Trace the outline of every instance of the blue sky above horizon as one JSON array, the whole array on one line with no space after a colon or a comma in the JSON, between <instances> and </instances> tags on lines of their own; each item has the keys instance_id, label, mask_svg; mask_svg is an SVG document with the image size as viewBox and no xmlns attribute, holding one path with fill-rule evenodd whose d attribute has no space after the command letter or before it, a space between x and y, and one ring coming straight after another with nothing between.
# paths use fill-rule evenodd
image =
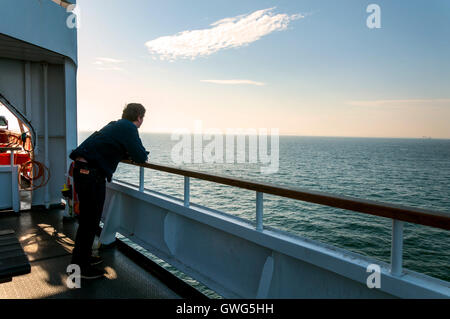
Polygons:
<instances>
[{"instance_id":1,"label":"blue sky above horizon","mask_svg":"<svg viewBox=\"0 0 450 319\"><path fill-rule=\"evenodd\" d=\"M148 108L148 114L140 131L171 131L178 128L193 128L195 120L202 120L204 128L279 128L282 135L388 137L421 137L450 138L450 60L450 2L446 1L266 1L174 1L159 1L77 0L81 13L81 27L78 32L79 50L78 93L78 130L94 130L119 117L125 102L141 102ZM377 3L381 9L381 29L369 29L366 25L367 5Z\"/></svg>"}]
</instances>

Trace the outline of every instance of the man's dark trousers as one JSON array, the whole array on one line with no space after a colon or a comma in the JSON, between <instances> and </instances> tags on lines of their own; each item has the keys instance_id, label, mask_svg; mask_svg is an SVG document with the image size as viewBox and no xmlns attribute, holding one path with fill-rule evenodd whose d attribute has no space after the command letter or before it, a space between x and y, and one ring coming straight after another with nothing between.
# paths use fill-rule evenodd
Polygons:
<instances>
[{"instance_id":1,"label":"man's dark trousers","mask_svg":"<svg viewBox=\"0 0 450 319\"><path fill-rule=\"evenodd\" d=\"M99 225L103 209L105 198L105 176L97 169L92 167L87 163L75 161L73 176L74 180L75 189L78 195L80 212L79 217L79 225L76 236L75 245L72 257L72 264L77 264L81 267L89 265L89 260L92 253L92 247Z\"/></svg>"}]
</instances>

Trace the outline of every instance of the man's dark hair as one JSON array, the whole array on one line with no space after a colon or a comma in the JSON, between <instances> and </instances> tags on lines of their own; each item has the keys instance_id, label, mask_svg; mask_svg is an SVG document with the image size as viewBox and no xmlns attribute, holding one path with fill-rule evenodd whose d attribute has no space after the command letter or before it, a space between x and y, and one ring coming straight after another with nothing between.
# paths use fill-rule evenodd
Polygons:
<instances>
[{"instance_id":1,"label":"man's dark hair","mask_svg":"<svg viewBox=\"0 0 450 319\"><path fill-rule=\"evenodd\" d=\"M122 115L122 119L126 119L132 122L137 121L138 117L142 117L144 116L146 111L143 105L138 103L129 103L124 109Z\"/></svg>"}]
</instances>

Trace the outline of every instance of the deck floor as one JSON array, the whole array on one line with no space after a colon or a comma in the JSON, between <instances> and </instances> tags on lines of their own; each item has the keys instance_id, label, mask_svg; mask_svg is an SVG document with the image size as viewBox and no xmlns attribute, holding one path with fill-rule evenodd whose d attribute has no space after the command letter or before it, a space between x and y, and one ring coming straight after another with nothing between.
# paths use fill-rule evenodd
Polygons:
<instances>
[{"instance_id":1,"label":"deck floor","mask_svg":"<svg viewBox=\"0 0 450 319\"><path fill-rule=\"evenodd\" d=\"M67 277L66 268L70 263L76 230L78 225L76 221L63 218L63 211L59 209L44 211L28 211L17 214L0 212L0 230L13 228L31 264L31 273L16 277L10 282L0 284L0 299L35 298L81 298L85 299L98 298L181 298L159 280L154 277L115 248L108 248L99 251L99 255L104 258L104 262L98 266L107 272L105 278L93 280L81 280L81 289L69 289L66 284Z\"/></svg>"}]
</instances>

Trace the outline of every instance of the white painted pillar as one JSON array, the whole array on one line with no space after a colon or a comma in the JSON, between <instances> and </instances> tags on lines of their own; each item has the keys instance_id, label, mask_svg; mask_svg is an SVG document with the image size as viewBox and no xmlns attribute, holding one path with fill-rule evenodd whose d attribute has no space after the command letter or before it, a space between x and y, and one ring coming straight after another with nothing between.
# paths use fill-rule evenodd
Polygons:
<instances>
[{"instance_id":1,"label":"white painted pillar","mask_svg":"<svg viewBox=\"0 0 450 319\"><path fill-rule=\"evenodd\" d=\"M44 98L44 150L44 164L50 171L49 156L49 143L48 128L49 124L48 118L49 120L48 111L48 64L43 62L43 86L44 90L43 94ZM49 193L49 183L46 183L44 191L44 200L45 208L48 209L50 204Z\"/></svg>"},{"instance_id":2,"label":"white painted pillar","mask_svg":"<svg viewBox=\"0 0 450 319\"><path fill-rule=\"evenodd\" d=\"M24 65L24 82L25 110L25 115L28 120L32 120L32 114L31 93L31 64L28 60Z\"/></svg>"},{"instance_id":3,"label":"white painted pillar","mask_svg":"<svg viewBox=\"0 0 450 319\"><path fill-rule=\"evenodd\" d=\"M66 147L66 164L65 171L67 172L70 165L71 160L69 156L72 150L78 146L77 137L77 97L76 70L77 66L70 59L66 58L64 66L65 88L65 113L66 129L65 133Z\"/></svg>"}]
</instances>

